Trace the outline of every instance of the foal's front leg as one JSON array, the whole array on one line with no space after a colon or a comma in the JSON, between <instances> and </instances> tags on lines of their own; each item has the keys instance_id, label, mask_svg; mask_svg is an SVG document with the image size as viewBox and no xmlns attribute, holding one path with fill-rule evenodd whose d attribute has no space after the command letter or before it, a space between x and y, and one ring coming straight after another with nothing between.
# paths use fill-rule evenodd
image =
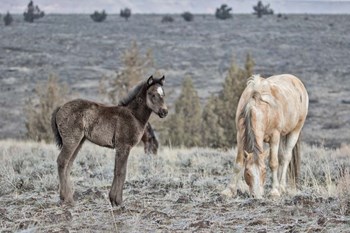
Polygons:
<instances>
[{"instance_id":1,"label":"foal's front leg","mask_svg":"<svg viewBox=\"0 0 350 233\"><path fill-rule=\"evenodd\" d=\"M129 154L131 148L129 146L125 146L117 149L116 152L115 162L114 177L111 189L109 195L110 201L112 205L113 206L117 206L121 204L122 202L122 196L123 188L126 176L127 166L127 162Z\"/></svg>"}]
</instances>

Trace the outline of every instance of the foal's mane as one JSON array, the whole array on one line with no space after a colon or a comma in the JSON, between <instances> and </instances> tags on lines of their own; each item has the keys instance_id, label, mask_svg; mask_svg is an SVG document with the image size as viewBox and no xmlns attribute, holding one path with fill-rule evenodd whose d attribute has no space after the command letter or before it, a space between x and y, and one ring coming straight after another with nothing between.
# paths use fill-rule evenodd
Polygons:
<instances>
[{"instance_id":1,"label":"foal's mane","mask_svg":"<svg viewBox=\"0 0 350 233\"><path fill-rule=\"evenodd\" d=\"M118 104L118 105L123 106L127 106L137 95L146 84L147 81L141 81L128 92L126 96L121 99Z\"/></svg>"},{"instance_id":2,"label":"foal's mane","mask_svg":"<svg viewBox=\"0 0 350 233\"><path fill-rule=\"evenodd\" d=\"M164 77L162 78L153 78L151 84L148 84L148 80L142 81L140 82L129 91L126 96L121 99L118 104L120 106L126 106L134 99L135 99L142 89L144 88L148 89L151 86L158 84L162 86L163 86L162 79L164 79Z\"/></svg>"}]
</instances>

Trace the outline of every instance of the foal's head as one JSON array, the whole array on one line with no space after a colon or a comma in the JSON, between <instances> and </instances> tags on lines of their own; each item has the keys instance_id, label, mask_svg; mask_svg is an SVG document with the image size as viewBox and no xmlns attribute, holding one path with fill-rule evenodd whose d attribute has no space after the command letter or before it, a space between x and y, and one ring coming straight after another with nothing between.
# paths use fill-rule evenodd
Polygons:
<instances>
[{"instance_id":1,"label":"foal's head","mask_svg":"<svg viewBox=\"0 0 350 233\"><path fill-rule=\"evenodd\" d=\"M147 81L147 85L148 85L147 89L146 102L148 107L161 118L163 118L167 116L168 112L168 110L164 100L165 94L163 88L163 86L165 78L164 75L162 78L158 79L154 79L152 75Z\"/></svg>"},{"instance_id":2,"label":"foal's head","mask_svg":"<svg viewBox=\"0 0 350 233\"><path fill-rule=\"evenodd\" d=\"M245 163L244 176L245 180L249 187L250 191L250 195L255 198L262 198L262 197L264 193L264 187L266 175L266 169L265 162L264 160L267 155L267 153L256 154L250 153L249 153L245 151Z\"/></svg>"}]
</instances>

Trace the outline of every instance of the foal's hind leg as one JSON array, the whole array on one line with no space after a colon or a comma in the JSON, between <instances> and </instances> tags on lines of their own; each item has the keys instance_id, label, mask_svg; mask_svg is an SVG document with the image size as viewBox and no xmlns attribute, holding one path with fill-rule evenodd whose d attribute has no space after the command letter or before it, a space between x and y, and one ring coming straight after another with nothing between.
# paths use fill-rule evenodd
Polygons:
<instances>
[{"instance_id":1,"label":"foal's hind leg","mask_svg":"<svg viewBox=\"0 0 350 233\"><path fill-rule=\"evenodd\" d=\"M63 202L72 203L74 202L73 198L73 194L71 181L70 176L70 170L75 157L79 150L81 145L81 138L78 140L76 140L76 143L68 142L70 143L64 142L63 145L62 149L57 159L58 168L58 172L60 185L59 184L60 194L60 198Z\"/></svg>"}]
</instances>

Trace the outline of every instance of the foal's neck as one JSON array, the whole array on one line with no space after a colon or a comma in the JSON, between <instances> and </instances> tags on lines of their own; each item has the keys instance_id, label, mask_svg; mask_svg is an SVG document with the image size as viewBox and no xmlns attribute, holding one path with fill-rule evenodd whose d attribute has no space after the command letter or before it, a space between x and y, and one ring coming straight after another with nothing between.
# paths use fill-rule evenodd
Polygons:
<instances>
[{"instance_id":1,"label":"foal's neck","mask_svg":"<svg viewBox=\"0 0 350 233\"><path fill-rule=\"evenodd\" d=\"M144 126L146 125L149 119L152 112L152 110L148 108L145 98L143 98L139 96L136 97L136 98L131 101L128 106L126 107L130 109L136 118L136 119L140 121L140 123Z\"/></svg>"}]
</instances>

